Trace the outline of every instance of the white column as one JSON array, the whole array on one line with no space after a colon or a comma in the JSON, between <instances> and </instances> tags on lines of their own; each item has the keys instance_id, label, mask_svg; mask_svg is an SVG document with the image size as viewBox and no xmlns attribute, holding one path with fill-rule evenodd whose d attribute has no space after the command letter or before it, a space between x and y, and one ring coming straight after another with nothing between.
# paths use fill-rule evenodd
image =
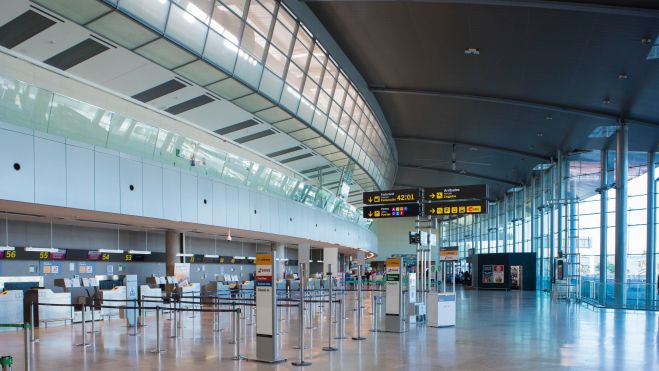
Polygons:
<instances>
[{"instance_id":1,"label":"white column","mask_svg":"<svg viewBox=\"0 0 659 371\"><path fill-rule=\"evenodd\" d=\"M323 273L325 274L329 272L330 265L332 270L331 274L335 277L338 270L338 248L323 248Z\"/></svg>"}]
</instances>

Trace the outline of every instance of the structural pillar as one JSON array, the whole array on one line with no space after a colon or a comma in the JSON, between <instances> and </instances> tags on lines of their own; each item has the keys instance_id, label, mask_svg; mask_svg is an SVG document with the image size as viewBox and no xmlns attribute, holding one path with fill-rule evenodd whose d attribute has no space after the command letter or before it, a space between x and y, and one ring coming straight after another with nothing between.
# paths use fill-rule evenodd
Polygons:
<instances>
[{"instance_id":1,"label":"structural pillar","mask_svg":"<svg viewBox=\"0 0 659 371\"><path fill-rule=\"evenodd\" d=\"M286 245L282 243L278 243L275 245L276 257L277 257L276 262L277 267L276 272L277 273L276 280L283 279L285 275L286 271L285 267L286 265Z\"/></svg>"},{"instance_id":2,"label":"structural pillar","mask_svg":"<svg viewBox=\"0 0 659 371\"><path fill-rule=\"evenodd\" d=\"M499 253L499 229L500 209L500 202L496 202L496 210L497 208L496 214L495 229L496 227L495 234L495 253Z\"/></svg>"},{"instance_id":3,"label":"structural pillar","mask_svg":"<svg viewBox=\"0 0 659 371\"><path fill-rule=\"evenodd\" d=\"M647 236L646 259L646 305L651 307L654 306L656 281L656 219L656 196L655 151L648 152L647 167Z\"/></svg>"},{"instance_id":4,"label":"structural pillar","mask_svg":"<svg viewBox=\"0 0 659 371\"><path fill-rule=\"evenodd\" d=\"M332 273L332 276L335 276L338 271L338 248L323 248L323 269L324 277L326 277L327 273ZM332 271L330 272L330 267Z\"/></svg>"},{"instance_id":5,"label":"structural pillar","mask_svg":"<svg viewBox=\"0 0 659 371\"><path fill-rule=\"evenodd\" d=\"M627 230L628 226L627 215L628 184L627 180L628 172L628 128L627 124L622 122L618 130L617 137L616 160L615 172L616 176L616 207L615 218L616 222L615 229L615 287L614 291L615 295L615 304L620 307L626 303L626 286L625 288L626 274L627 242Z\"/></svg>"},{"instance_id":6,"label":"structural pillar","mask_svg":"<svg viewBox=\"0 0 659 371\"><path fill-rule=\"evenodd\" d=\"M607 205L608 185L608 150L602 150L600 158L600 240L600 261L599 284L599 297L601 305L605 305L607 292L606 286L607 282L607 229L608 225L607 216L608 203Z\"/></svg>"},{"instance_id":7,"label":"structural pillar","mask_svg":"<svg viewBox=\"0 0 659 371\"><path fill-rule=\"evenodd\" d=\"M305 264L305 271L307 275L307 277L309 276L310 268L310 263L309 265L310 257L310 245L308 244L299 244L298 247L298 264Z\"/></svg>"},{"instance_id":8,"label":"structural pillar","mask_svg":"<svg viewBox=\"0 0 659 371\"><path fill-rule=\"evenodd\" d=\"M169 276L175 276L175 264L180 262L180 258L176 255L181 252L181 246L183 239L183 234L177 231L171 230L167 230L165 233L166 275Z\"/></svg>"},{"instance_id":9,"label":"structural pillar","mask_svg":"<svg viewBox=\"0 0 659 371\"><path fill-rule=\"evenodd\" d=\"M557 153L558 160L556 174L557 172L556 190L557 200L553 203L556 204L558 208L557 213L557 223L556 227L557 243L557 255L561 256L565 253L564 249L563 238L563 219L564 191L563 183L564 161L561 150L560 149Z\"/></svg>"}]
</instances>

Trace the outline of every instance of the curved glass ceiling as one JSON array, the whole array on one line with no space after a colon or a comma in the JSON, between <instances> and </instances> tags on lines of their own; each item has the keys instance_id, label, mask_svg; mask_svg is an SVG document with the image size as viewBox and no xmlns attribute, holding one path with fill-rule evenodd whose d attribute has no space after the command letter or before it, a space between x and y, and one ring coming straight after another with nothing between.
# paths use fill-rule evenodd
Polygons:
<instances>
[{"instance_id":1,"label":"curved glass ceiling","mask_svg":"<svg viewBox=\"0 0 659 371\"><path fill-rule=\"evenodd\" d=\"M384 130L360 92L312 34L277 0L104 0L122 11L244 83L295 115L316 131L323 135L356 161L372 178L380 189L393 185L396 169L395 152L391 138Z\"/></svg>"}]
</instances>

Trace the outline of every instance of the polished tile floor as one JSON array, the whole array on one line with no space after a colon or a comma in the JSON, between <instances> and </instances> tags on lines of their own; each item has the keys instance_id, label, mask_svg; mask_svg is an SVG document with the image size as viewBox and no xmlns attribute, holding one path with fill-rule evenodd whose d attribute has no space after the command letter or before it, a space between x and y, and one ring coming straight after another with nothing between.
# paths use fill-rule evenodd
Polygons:
<instances>
[{"instance_id":1,"label":"polished tile floor","mask_svg":"<svg viewBox=\"0 0 659 371\"><path fill-rule=\"evenodd\" d=\"M336 352L325 352L320 349L327 344L327 317L315 314L316 329L306 331L309 349L305 350L306 358L313 363L307 370L476 370L659 370L659 338L657 313L590 310L583 306L553 302L547 294L531 292L495 292L459 291L457 327L440 329L412 326L409 332L401 334L371 332L370 299L365 301L363 328L364 341L351 340L356 322L352 304L348 304L346 326L348 338L334 343L341 349ZM222 318L223 332L213 332L212 315L204 314L203 319L184 316L184 326L178 339L170 338L171 322L163 319L163 347L167 351L159 355L150 353L155 347L155 326L153 314L149 316L146 327L141 328L137 336L132 336L121 320L100 322L93 346L85 349L74 345L80 342L80 325L40 329L40 342L33 346L33 370L78 370L113 371L133 369L144 370L281 370L296 369L289 362L298 358L298 351L291 347L297 343L297 309L282 312L282 353L289 361L278 365L263 364L251 361L233 361L234 346L228 343L232 338L227 315ZM15 370L22 370L23 343L20 333L0 333L0 355L10 354L15 357ZM245 321L241 325L243 331L242 354L249 358L255 355L254 327Z\"/></svg>"}]
</instances>

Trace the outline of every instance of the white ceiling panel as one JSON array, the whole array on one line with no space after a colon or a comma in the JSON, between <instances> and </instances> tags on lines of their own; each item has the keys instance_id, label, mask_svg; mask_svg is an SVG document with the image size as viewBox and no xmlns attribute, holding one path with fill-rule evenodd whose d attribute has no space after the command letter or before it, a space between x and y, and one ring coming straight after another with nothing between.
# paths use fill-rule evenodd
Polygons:
<instances>
[{"instance_id":1,"label":"white ceiling panel","mask_svg":"<svg viewBox=\"0 0 659 371\"><path fill-rule=\"evenodd\" d=\"M170 107L184 102L202 95L206 92L204 89L197 86L190 86L180 89L148 102L146 103L159 109L164 110Z\"/></svg>"},{"instance_id":2,"label":"white ceiling panel","mask_svg":"<svg viewBox=\"0 0 659 371\"><path fill-rule=\"evenodd\" d=\"M86 23L110 11L110 7L99 1L62 0L55 1L51 0L33 0L34 2L42 4L43 6L52 10L78 23Z\"/></svg>"},{"instance_id":3,"label":"white ceiling panel","mask_svg":"<svg viewBox=\"0 0 659 371\"><path fill-rule=\"evenodd\" d=\"M233 104L225 100L218 101L181 113L179 116L196 124L211 129L212 131L251 119L251 115Z\"/></svg>"},{"instance_id":4,"label":"white ceiling panel","mask_svg":"<svg viewBox=\"0 0 659 371\"><path fill-rule=\"evenodd\" d=\"M136 69L121 75L105 82L106 86L111 89L127 95L132 96L145 90L149 89L174 78L172 72L152 63L148 63Z\"/></svg>"},{"instance_id":5,"label":"white ceiling panel","mask_svg":"<svg viewBox=\"0 0 659 371\"><path fill-rule=\"evenodd\" d=\"M3 25L7 23L25 12L29 9L29 5L27 2L19 1L2 1L2 10L0 13L0 25Z\"/></svg>"},{"instance_id":6,"label":"white ceiling panel","mask_svg":"<svg viewBox=\"0 0 659 371\"><path fill-rule=\"evenodd\" d=\"M116 11L115 11L88 24L89 29L100 34L126 48L133 49L155 39L159 36L148 29L143 27L136 22L130 19L126 16Z\"/></svg>"},{"instance_id":7,"label":"white ceiling panel","mask_svg":"<svg viewBox=\"0 0 659 371\"><path fill-rule=\"evenodd\" d=\"M38 60L43 61L75 45L88 38L89 38L90 32L76 25L69 23L57 23L31 38L16 46L14 50Z\"/></svg>"},{"instance_id":8,"label":"white ceiling panel","mask_svg":"<svg viewBox=\"0 0 659 371\"><path fill-rule=\"evenodd\" d=\"M278 133L271 135L242 144L264 155L278 151L298 145L298 143L291 138L285 134ZM291 154L289 156L298 155L304 152L298 151Z\"/></svg>"},{"instance_id":9,"label":"white ceiling panel","mask_svg":"<svg viewBox=\"0 0 659 371\"><path fill-rule=\"evenodd\" d=\"M320 156L314 156L307 158L303 159L286 163L286 167L287 166L299 172L321 166L328 164L327 160Z\"/></svg>"},{"instance_id":10,"label":"white ceiling panel","mask_svg":"<svg viewBox=\"0 0 659 371\"><path fill-rule=\"evenodd\" d=\"M226 134L225 136L230 139L233 140L249 135L261 132L265 130L271 129L271 126L267 124L263 124L259 123L259 124L243 129ZM244 144L249 145L249 142ZM268 136L271 137L273 136Z\"/></svg>"},{"instance_id":11,"label":"white ceiling panel","mask_svg":"<svg viewBox=\"0 0 659 371\"><path fill-rule=\"evenodd\" d=\"M202 60L196 60L173 71L197 84L204 86L223 79L227 78L227 75Z\"/></svg>"},{"instance_id":12,"label":"white ceiling panel","mask_svg":"<svg viewBox=\"0 0 659 371\"><path fill-rule=\"evenodd\" d=\"M67 71L96 83L103 85L110 81L137 69L146 66L150 62L123 48L110 48L110 49L71 68Z\"/></svg>"}]
</instances>

